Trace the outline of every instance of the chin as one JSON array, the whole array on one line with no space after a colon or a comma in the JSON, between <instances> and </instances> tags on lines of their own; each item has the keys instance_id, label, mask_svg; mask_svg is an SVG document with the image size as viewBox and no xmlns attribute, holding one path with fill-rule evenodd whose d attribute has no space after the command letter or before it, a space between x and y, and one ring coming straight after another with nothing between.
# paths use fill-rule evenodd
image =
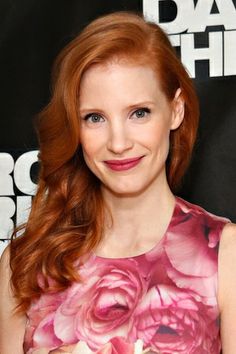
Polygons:
<instances>
[{"instance_id":1,"label":"chin","mask_svg":"<svg viewBox=\"0 0 236 354\"><path fill-rule=\"evenodd\" d=\"M115 186L105 186L105 190L106 189L111 193L117 196L122 197L134 197L139 195L143 192L149 187L145 185L136 185L133 183L132 183L128 185L120 185L120 187L117 183Z\"/></svg>"}]
</instances>

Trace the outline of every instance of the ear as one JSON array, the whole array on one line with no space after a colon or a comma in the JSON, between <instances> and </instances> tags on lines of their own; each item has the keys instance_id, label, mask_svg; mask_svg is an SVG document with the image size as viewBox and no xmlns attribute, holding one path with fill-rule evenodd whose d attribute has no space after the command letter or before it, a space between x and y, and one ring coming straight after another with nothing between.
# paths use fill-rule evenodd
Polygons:
<instances>
[{"instance_id":1,"label":"ear","mask_svg":"<svg viewBox=\"0 0 236 354\"><path fill-rule=\"evenodd\" d=\"M185 104L184 100L182 96L182 93L180 88L179 87L176 91L175 96L172 102L172 112L171 125L170 129L173 130L177 129L181 124L184 118L185 108Z\"/></svg>"}]
</instances>

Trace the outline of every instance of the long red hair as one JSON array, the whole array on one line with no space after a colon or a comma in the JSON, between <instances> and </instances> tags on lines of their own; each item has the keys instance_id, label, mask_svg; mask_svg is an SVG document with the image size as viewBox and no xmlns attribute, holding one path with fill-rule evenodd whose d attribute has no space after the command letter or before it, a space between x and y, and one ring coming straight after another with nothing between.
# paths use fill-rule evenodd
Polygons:
<instances>
[{"instance_id":1,"label":"long red hair","mask_svg":"<svg viewBox=\"0 0 236 354\"><path fill-rule=\"evenodd\" d=\"M105 207L102 199L99 180L92 174L85 164L80 147L80 126L78 114L78 97L82 75L92 64L105 63L115 57L121 57L133 62L151 66L157 74L163 91L168 99L173 100L176 90L180 87L185 104L185 117L180 127L170 134L170 151L167 163L167 176L172 191L177 187L188 165L196 135L198 120L198 103L192 82L163 31L155 24L146 22L141 16L131 13L121 12L104 16L92 22L61 52L56 61L53 73L53 93L51 101L39 116L37 127L40 146L39 158L41 167L37 191L27 224L23 228L23 235L16 238L14 233L11 245L11 258L12 282L15 294L19 301L19 310L26 311L32 299L37 297L44 291L59 291L69 286L72 281L79 280L78 260L95 248L102 239Z\"/></svg>"}]
</instances>

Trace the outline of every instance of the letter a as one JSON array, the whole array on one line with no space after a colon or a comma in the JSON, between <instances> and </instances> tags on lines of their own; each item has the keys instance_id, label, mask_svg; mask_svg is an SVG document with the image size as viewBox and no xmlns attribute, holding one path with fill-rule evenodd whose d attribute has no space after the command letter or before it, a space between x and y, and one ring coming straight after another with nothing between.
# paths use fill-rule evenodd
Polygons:
<instances>
[{"instance_id":1,"label":"letter a","mask_svg":"<svg viewBox=\"0 0 236 354\"><path fill-rule=\"evenodd\" d=\"M160 26L164 30L169 34L177 34L183 32L187 30L194 14L194 4L193 0L172 0L172 2L176 4L177 10L177 14L174 20L169 22L160 22L159 8L160 8L162 2L166 0L143 0L143 12L146 19L153 21L160 25Z\"/></svg>"},{"instance_id":2,"label":"letter a","mask_svg":"<svg viewBox=\"0 0 236 354\"><path fill-rule=\"evenodd\" d=\"M194 16L189 27L188 32L204 32L207 26L213 26L224 25L225 29L226 30L236 29L236 10L232 0L215 0L217 6L220 13L211 13L212 8L214 4L214 0L202 0L198 0L195 10Z\"/></svg>"}]
</instances>

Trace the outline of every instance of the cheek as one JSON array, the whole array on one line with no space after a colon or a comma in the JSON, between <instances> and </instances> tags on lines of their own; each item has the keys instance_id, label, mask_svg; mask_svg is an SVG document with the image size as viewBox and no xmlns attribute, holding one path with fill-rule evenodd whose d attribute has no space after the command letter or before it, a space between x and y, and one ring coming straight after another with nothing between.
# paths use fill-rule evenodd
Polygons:
<instances>
[{"instance_id":1,"label":"cheek","mask_svg":"<svg viewBox=\"0 0 236 354\"><path fill-rule=\"evenodd\" d=\"M84 157L87 159L88 158L92 158L90 157L94 156L95 151L94 146L92 142L92 140L90 144L86 139L86 144L82 139L81 144L81 145Z\"/></svg>"},{"instance_id":2,"label":"cheek","mask_svg":"<svg viewBox=\"0 0 236 354\"><path fill-rule=\"evenodd\" d=\"M97 137L94 137L94 134L85 130L85 131L82 130L80 138L82 148L84 156L87 156L87 158L92 158L96 153L96 151L98 147L98 141Z\"/></svg>"},{"instance_id":3,"label":"cheek","mask_svg":"<svg viewBox=\"0 0 236 354\"><path fill-rule=\"evenodd\" d=\"M96 174L97 168L97 162L99 162L103 159L104 155L103 150L104 152L104 134L101 133L94 129L95 130L86 130L85 128L85 130L81 132L81 138L80 136L82 150L84 158L85 161L88 167L92 172Z\"/></svg>"},{"instance_id":4,"label":"cheek","mask_svg":"<svg viewBox=\"0 0 236 354\"><path fill-rule=\"evenodd\" d=\"M96 174L96 169L94 161L96 154L96 149L94 149L94 144L93 146L92 140L90 143L87 139L86 142L82 139L81 142L82 151L84 159L85 162L90 171Z\"/></svg>"},{"instance_id":5,"label":"cheek","mask_svg":"<svg viewBox=\"0 0 236 354\"><path fill-rule=\"evenodd\" d=\"M169 125L162 123L164 124L158 124L153 125L149 131L145 133L144 131L143 136L143 137L148 143L151 149L158 150L163 148L165 149L169 147L169 140L170 130L168 126Z\"/></svg>"}]
</instances>

